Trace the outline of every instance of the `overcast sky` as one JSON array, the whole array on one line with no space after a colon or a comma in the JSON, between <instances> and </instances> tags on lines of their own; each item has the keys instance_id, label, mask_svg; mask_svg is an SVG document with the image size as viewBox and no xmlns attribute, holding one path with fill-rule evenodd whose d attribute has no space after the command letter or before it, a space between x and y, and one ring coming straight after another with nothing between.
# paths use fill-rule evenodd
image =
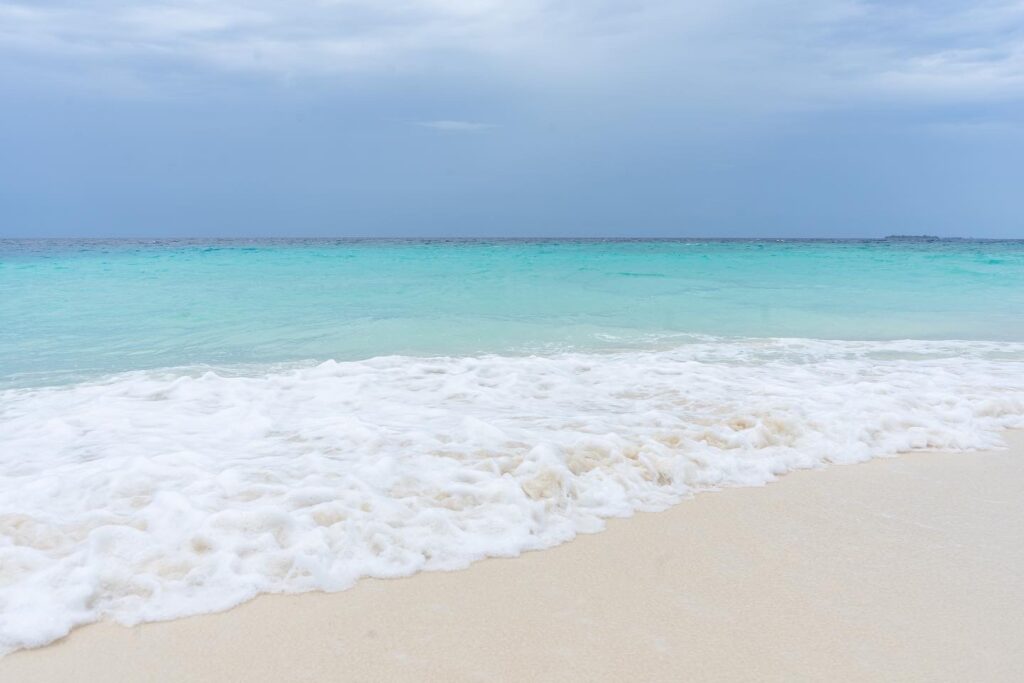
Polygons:
<instances>
[{"instance_id":1,"label":"overcast sky","mask_svg":"<svg viewBox=\"0 0 1024 683\"><path fill-rule=\"evenodd\" d=\"M298 235L441 236L865 236L898 233L1024 238L1024 0L701 0L238 0L232 1L0 0L0 236Z\"/></svg>"}]
</instances>

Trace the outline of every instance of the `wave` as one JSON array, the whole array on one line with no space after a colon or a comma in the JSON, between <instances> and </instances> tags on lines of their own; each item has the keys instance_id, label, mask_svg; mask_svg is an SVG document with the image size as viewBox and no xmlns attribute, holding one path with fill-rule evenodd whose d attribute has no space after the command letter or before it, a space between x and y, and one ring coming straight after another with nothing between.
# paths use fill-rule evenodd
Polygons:
<instances>
[{"instance_id":1,"label":"wave","mask_svg":"<svg viewBox=\"0 0 1024 683\"><path fill-rule=\"evenodd\" d=\"M60 387L0 390L0 652L48 643L81 624L107 618L131 624L229 608L262 592L338 591L365 577L401 577L422 570L452 570L487 556L509 556L554 545L602 528L603 518L668 507L692 493L717 487L761 485L791 470L854 462L914 449L968 449L1000 446L1000 429L1024 427L1024 344L976 342L832 342L808 340L710 340L656 352L443 358L386 357L302 367L136 372Z\"/></svg>"}]
</instances>

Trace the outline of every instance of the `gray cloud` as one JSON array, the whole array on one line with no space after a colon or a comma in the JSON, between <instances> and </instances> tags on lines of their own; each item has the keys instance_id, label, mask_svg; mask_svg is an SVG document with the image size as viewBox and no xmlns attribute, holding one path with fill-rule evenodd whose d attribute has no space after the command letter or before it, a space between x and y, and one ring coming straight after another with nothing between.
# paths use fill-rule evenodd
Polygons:
<instances>
[{"instance_id":1,"label":"gray cloud","mask_svg":"<svg viewBox=\"0 0 1024 683\"><path fill-rule=\"evenodd\" d=\"M454 120L435 120L431 121L416 122L418 126L429 128L442 131L457 132L473 132L496 128L495 124L477 122Z\"/></svg>"},{"instance_id":2,"label":"gray cloud","mask_svg":"<svg viewBox=\"0 0 1024 683\"><path fill-rule=\"evenodd\" d=\"M337 77L488 68L515 75L515 79L554 87L599 88L603 83L668 78L684 95L817 106L865 98L1005 99L1019 97L1024 87L1024 3L1019 0L956 1L756 0L595 2L583 4L561 0L524 0L514 3L497 0L298 0L288 3L259 0L128 2L122 0L16 3L0 1L0 57L11 67L81 73L120 84L133 69L143 81L154 63L190 70L200 79L204 73L244 73L276 78Z\"/></svg>"}]
</instances>

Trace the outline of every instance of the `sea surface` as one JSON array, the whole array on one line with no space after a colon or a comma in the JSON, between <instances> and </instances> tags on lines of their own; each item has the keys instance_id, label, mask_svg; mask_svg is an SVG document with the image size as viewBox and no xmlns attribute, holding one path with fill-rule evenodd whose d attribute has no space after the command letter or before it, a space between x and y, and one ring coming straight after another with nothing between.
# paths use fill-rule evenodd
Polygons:
<instances>
[{"instance_id":1,"label":"sea surface","mask_svg":"<svg viewBox=\"0 0 1024 683\"><path fill-rule=\"evenodd\" d=\"M914 449L998 448L1002 429L1024 427L1024 241L920 240L395 240L0 240L0 653L50 642L80 624L107 618L128 624L225 609L259 593L344 589L362 576L402 576L426 569L457 569L485 556L512 556L599 530L607 517L665 508L700 490L765 483L791 470L864 460Z\"/></svg>"}]
</instances>

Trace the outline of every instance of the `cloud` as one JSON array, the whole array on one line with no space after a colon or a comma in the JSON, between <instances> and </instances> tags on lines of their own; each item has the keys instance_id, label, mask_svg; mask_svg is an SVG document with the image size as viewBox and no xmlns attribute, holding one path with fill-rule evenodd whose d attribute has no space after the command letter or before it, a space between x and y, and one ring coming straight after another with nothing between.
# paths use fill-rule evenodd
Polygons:
<instances>
[{"instance_id":1,"label":"cloud","mask_svg":"<svg viewBox=\"0 0 1024 683\"><path fill-rule=\"evenodd\" d=\"M147 82L169 71L199 79L237 74L274 79L377 77L413 72L456 78L476 69L518 83L585 92L637 85L693 102L742 101L765 106L829 106L867 98L968 100L1021 98L1024 87L1024 3L1018 0L653 0L576 2L565 0L301 0L284 3L273 0L165 0L158 2L115 0L45 0L17 3L0 1L0 64L25 81L25 70L75 74L74 79L123 81L126 71Z\"/></svg>"},{"instance_id":2,"label":"cloud","mask_svg":"<svg viewBox=\"0 0 1024 683\"><path fill-rule=\"evenodd\" d=\"M459 132L472 132L485 130L495 128L495 124L477 122L454 120L436 120L430 121L416 122L418 126L429 128L442 131Z\"/></svg>"},{"instance_id":3,"label":"cloud","mask_svg":"<svg viewBox=\"0 0 1024 683\"><path fill-rule=\"evenodd\" d=\"M1010 140L1024 140L1024 124L1017 120L984 119L978 120L968 119L966 120L943 121L926 124L921 128L926 132L944 137L965 140L989 140L1004 143Z\"/></svg>"}]
</instances>

